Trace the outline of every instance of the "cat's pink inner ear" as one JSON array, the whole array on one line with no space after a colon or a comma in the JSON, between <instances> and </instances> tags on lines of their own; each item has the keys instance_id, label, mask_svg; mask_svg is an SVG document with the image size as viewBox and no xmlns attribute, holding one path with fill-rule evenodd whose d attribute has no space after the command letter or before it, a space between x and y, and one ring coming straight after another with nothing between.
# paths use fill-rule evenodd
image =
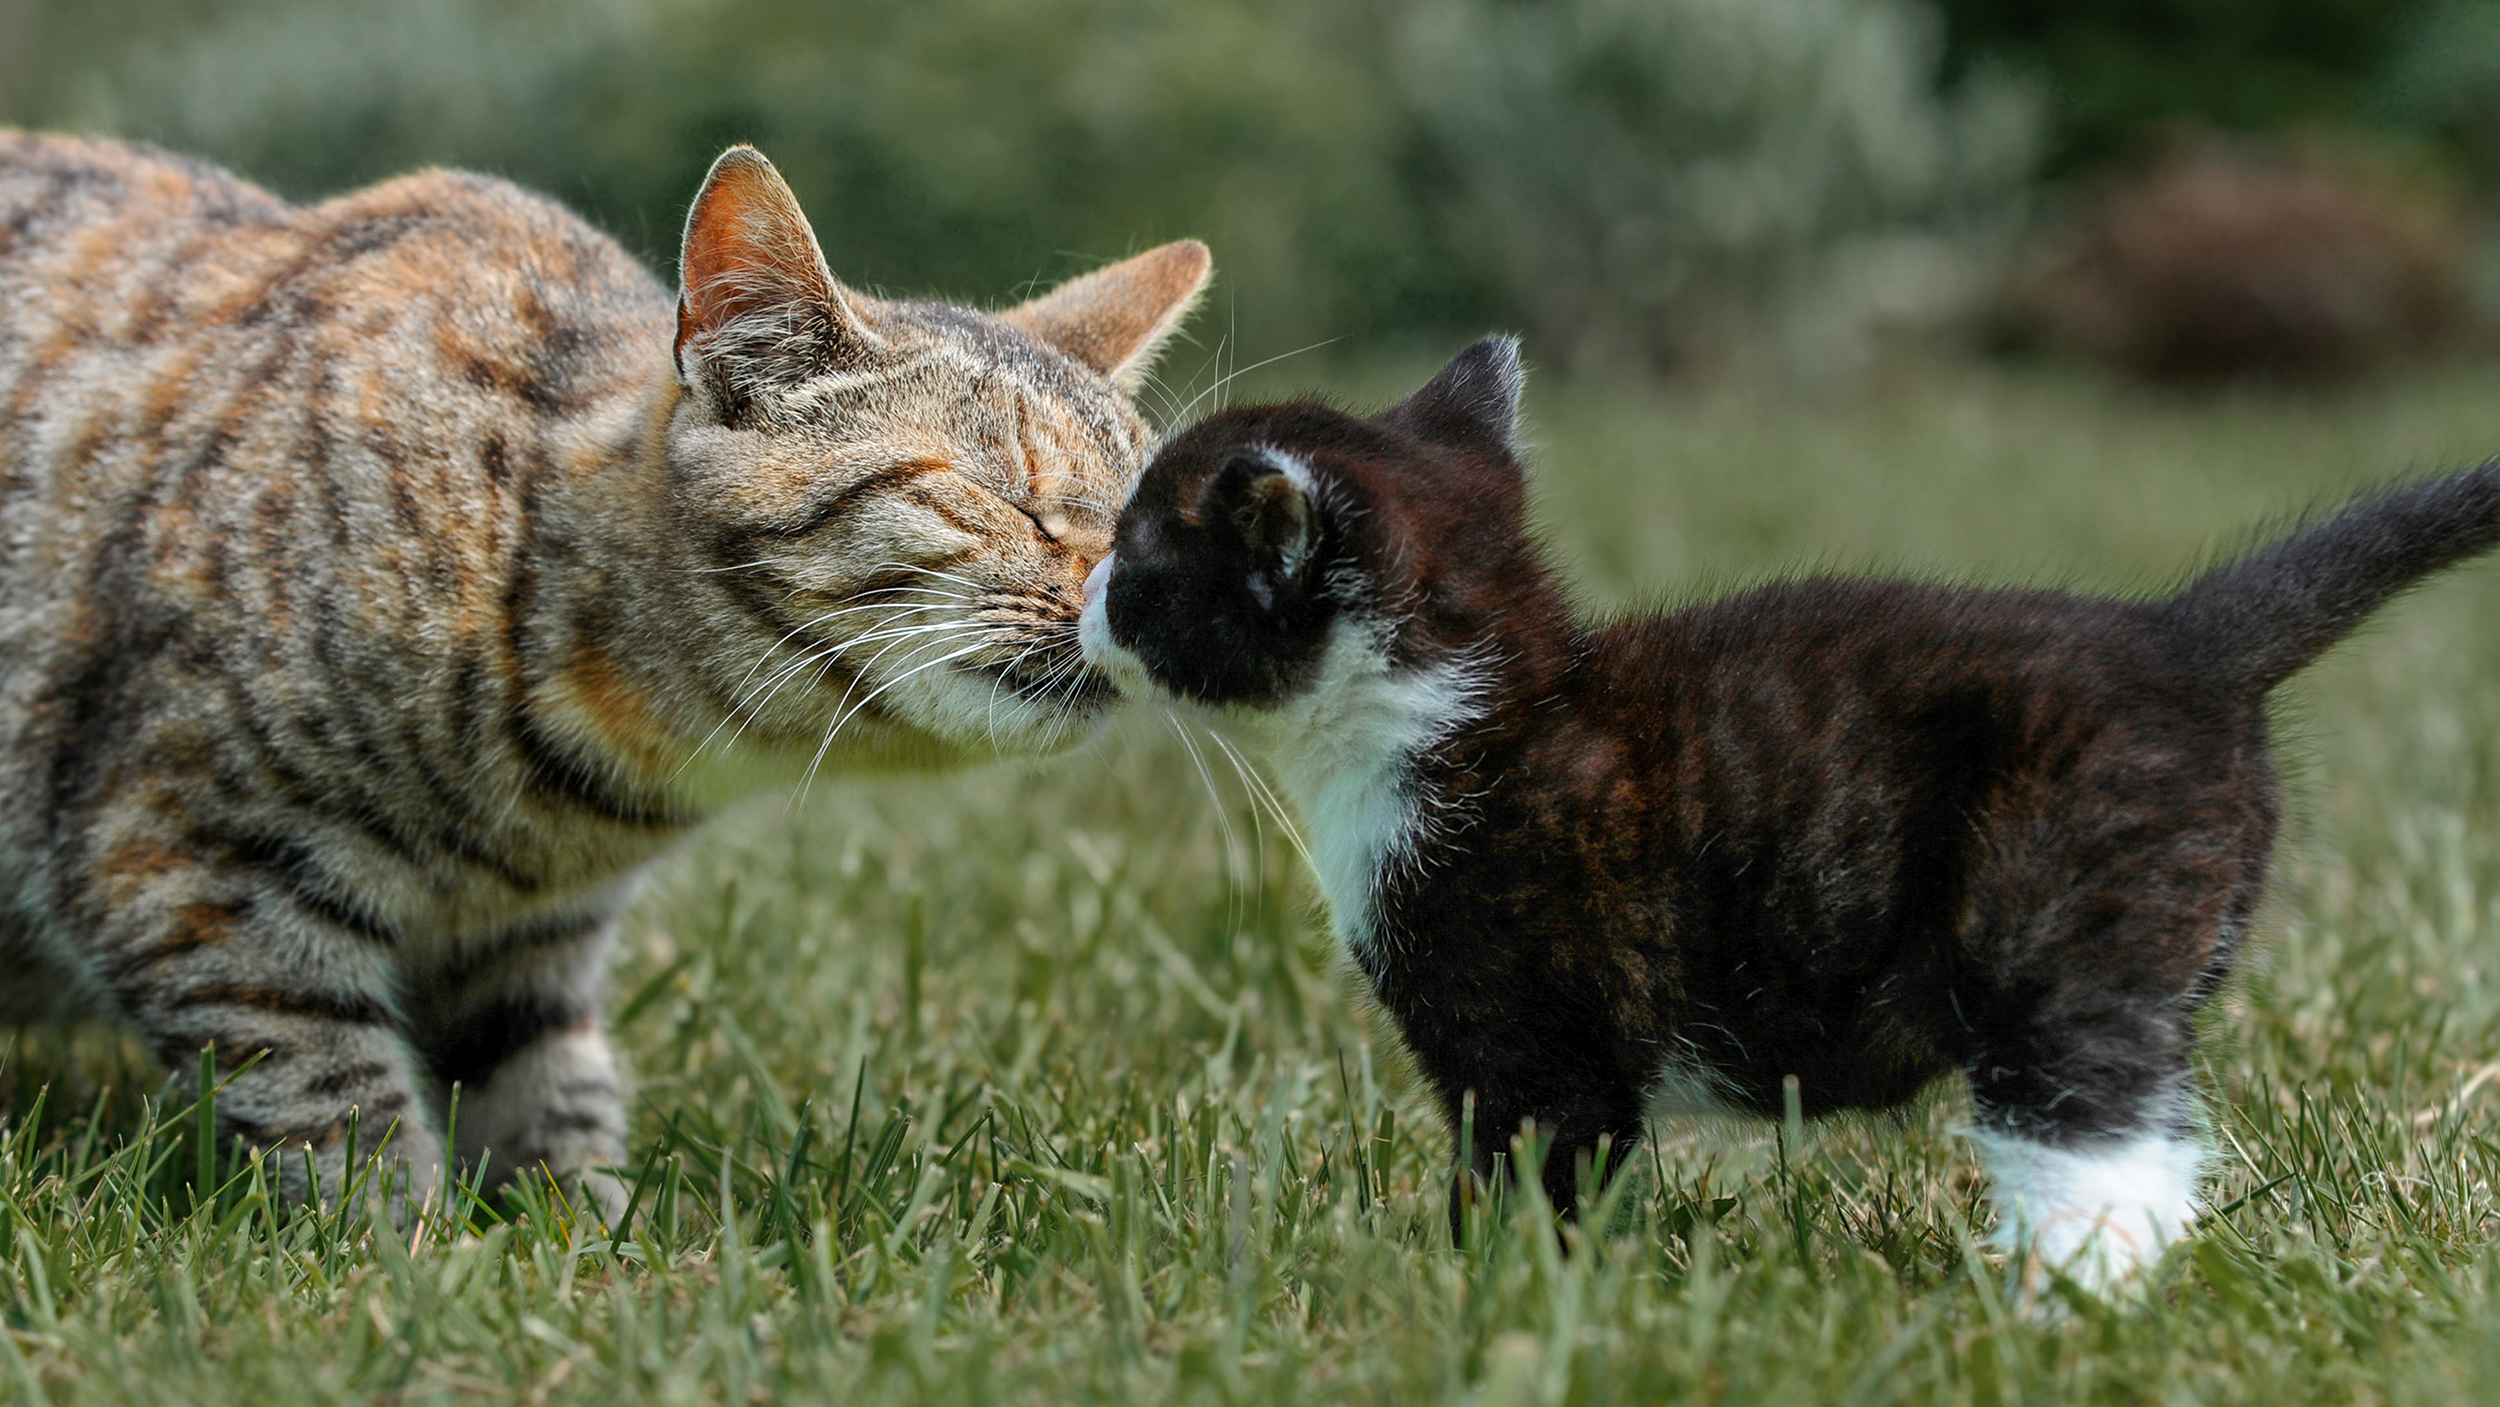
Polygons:
<instances>
[{"instance_id":1,"label":"cat's pink inner ear","mask_svg":"<svg viewBox=\"0 0 2500 1407\"><path fill-rule=\"evenodd\" d=\"M751 146L730 147L714 164L689 214L681 254L681 287L676 350L682 367L685 344L695 336L718 329L746 314L821 309L836 327L857 325L845 293L833 278L793 192L768 160Z\"/></svg>"},{"instance_id":2,"label":"cat's pink inner ear","mask_svg":"<svg viewBox=\"0 0 2500 1407\"><path fill-rule=\"evenodd\" d=\"M1144 377L1158 351L1178 327L1207 283L1212 259L1206 246L1193 239L1167 244L1067 282L1001 316L1004 320L1105 376L1124 390L1133 389Z\"/></svg>"}]
</instances>

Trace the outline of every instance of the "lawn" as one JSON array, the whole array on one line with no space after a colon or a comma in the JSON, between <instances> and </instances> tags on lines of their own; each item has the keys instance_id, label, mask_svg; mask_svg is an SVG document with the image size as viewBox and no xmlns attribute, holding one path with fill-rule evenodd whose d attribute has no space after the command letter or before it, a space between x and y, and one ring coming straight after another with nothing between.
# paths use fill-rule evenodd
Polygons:
<instances>
[{"instance_id":1,"label":"lawn","mask_svg":"<svg viewBox=\"0 0 2500 1407\"><path fill-rule=\"evenodd\" d=\"M0 1394L50 1402L367 1400L1307 1403L2451 1402L2500 1399L2500 710L2500 569L2476 567L2407 599L2281 696L2297 802L2259 958L2207 1022L2214 1213L2130 1307L2057 1297L2042 1314L1994 1254L1954 1090L1903 1117L1804 1130L1667 1128L1563 1250L1533 1207L1514 1205L1463 1253L1447 1244L1436 1119L1321 930L1289 843L1219 754L1140 713L1060 761L933 781L848 782L738 811L661 865L630 916L611 1012L640 1084L637 1209L615 1230L530 1197L397 1236L335 1213L275 1217L248 1173L201 1193L186 1107L152 1108L163 1075L110 1032L24 1032L0 1066ZM2167 396L2059 374L1913 366L1826 401L1747 391L1541 385L1532 400L1542 520L1595 610L1686 599L1803 565L2152 591L2267 520L2366 483L2500 451L2500 367L2464 366L2352 391ZM1376 366L1339 379L1385 392L1425 368Z\"/></svg>"}]
</instances>

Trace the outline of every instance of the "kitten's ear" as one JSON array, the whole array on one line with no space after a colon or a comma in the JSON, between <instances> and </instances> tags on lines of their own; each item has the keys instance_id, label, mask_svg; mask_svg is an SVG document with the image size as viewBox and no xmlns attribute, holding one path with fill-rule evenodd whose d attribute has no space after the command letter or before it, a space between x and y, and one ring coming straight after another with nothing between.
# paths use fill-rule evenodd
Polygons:
<instances>
[{"instance_id":1,"label":"kitten's ear","mask_svg":"<svg viewBox=\"0 0 2500 1407\"><path fill-rule=\"evenodd\" d=\"M1003 320L1102 374L1124 391L1133 391L1149 370L1154 359L1205 288L1212 262L1207 246L1193 239L1171 243L1071 280L1020 306L1000 314Z\"/></svg>"},{"instance_id":2,"label":"kitten's ear","mask_svg":"<svg viewBox=\"0 0 2500 1407\"><path fill-rule=\"evenodd\" d=\"M1461 352L1426 384L1392 410L1422 434L1438 438L1492 438L1509 452L1517 453L1517 417L1525 378L1517 338L1501 336L1483 339Z\"/></svg>"},{"instance_id":3,"label":"kitten's ear","mask_svg":"<svg viewBox=\"0 0 2500 1407\"><path fill-rule=\"evenodd\" d=\"M1313 511L1305 485L1297 476L1263 458L1250 454L1235 454L1225 463L1215 483L1219 505L1240 533L1255 562L1281 579L1294 577L1307 557L1314 536Z\"/></svg>"},{"instance_id":4,"label":"kitten's ear","mask_svg":"<svg viewBox=\"0 0 2500 1407\"><path fill-rule=\"evenodd\" d=\"M796 384L869 349L878 340L859 315L856 297L833 279L795 194L761 153L743 144L726 150L713 165L688 215L681 256L681 279L675 357L682 378L712 388L732 417L764 387Z\"/></svg>"}]
</instances>

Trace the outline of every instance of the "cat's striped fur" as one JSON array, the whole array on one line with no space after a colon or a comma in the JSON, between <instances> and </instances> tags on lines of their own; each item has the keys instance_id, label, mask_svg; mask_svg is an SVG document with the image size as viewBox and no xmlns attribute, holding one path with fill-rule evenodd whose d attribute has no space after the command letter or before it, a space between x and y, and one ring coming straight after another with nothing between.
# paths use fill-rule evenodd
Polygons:
<instances>
[{"instance_id":1,"label":"cat's striped fur","mask_svg":"<svg viewBox=\"0 0 2500 1407\"><path fill-rule=\"evenodd\" d=\"M306 208L206 166L133 146L0 132L0 1019L106 1014L133 1022L177 1073L212 1046L226 1132L339 1175L350 1114L391 1136L413 1180L427 1184L443 1160L446 1101L462 1087L454 1154L590 1177L623 1151L619 1074L601 1033L605 935L635 868L761 773L935 764L1060 747L1081 731L1099 692L1082 671L1071 631L1089 571L1149 440L1123 391L1199 289L1207 264L1195 243L1164 246L999 315L869 298L839 285L791 196L760 155L725 155L697 197L676 301L616 244L541 198L471 174L421 173Z\"/></svg>"}]
</instances>

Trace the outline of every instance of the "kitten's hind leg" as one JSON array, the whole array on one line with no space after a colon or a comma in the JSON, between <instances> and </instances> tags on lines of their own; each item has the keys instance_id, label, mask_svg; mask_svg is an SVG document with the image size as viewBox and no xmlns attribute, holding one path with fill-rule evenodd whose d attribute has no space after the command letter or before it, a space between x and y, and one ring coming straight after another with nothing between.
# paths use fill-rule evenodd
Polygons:
<instances>
[{"instance_id":1,"label":"kitten's hind leg","mask_svg":"<svg viewBox=\"0 0 2500 1407\"><path fill-rule=\"evenodd\" d=\"M2117 1288L2187 1234L2197 1216L2197 1184L2207 1155L2196 1111L2192 1064L2195 1013L2231 968L2240 935L2260 899L2274 826L2263 787L2163 788L2132 782L2043 830L2058 843L2012 853L1971 876L1962 898L1973 921L1963 935L1937 1018L1936 1043L1966 1066L1974 1108L1974 1134L1993 1177L2000 1243L2025 1251L2094 1290Z\"/></svg>"},{"instance_id":2,"label":"kitten's hind leg","mask_svg":"<svg viewBox=\"0 0 2500 1407\"><path fill-rule=\"evenodd\" d=\"M552 1175L569 1195L587 1194L591 1213L613 1220L624 1211L623 1187L612 1169L624 1162L625 1134L623 1083L599 1015L610 926L604 911L535 920L479 945L480 957L439 984L439 1019L428 1022L430 1063L438 1080L460 1091L453 1136L461 1165L475 1173L482 1164L487 1188L499 1188L522 1176Z\"/></svg>"},{"instance_id":3,"label":"kitten's hind leg","mask_svg":"<svg viewBox=\"0 0 2500 1407\"><path fill-rule=\"evenodd\" d=\"M2175 1069L2149 1073L2139 1059L2110 1063L2093 1059L2090 1049L2057 1051L2034 1046L1992 1050L1973 1063L1974 1137L1990 1175L1998 1215L1997 1242L2012 1252L2033 1255L2096 1293L2118 1287L2154 1261L2189 1230L2197 1216L2197 1186L2206 1151L2196 1120L2182 1038ZM2124 1032L2104 1031L2102 1040L2129 1040ZM2157 1047L2175 1043L2149 1036L2144 1043Z\"/></svg>"}]
</instances>

